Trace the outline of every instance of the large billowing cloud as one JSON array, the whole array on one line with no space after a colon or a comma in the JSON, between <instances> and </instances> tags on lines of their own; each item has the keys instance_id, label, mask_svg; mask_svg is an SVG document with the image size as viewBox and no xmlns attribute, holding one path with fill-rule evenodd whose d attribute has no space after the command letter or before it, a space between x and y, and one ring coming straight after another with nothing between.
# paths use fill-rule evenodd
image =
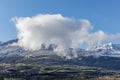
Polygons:
<instances>
[{"instance_id":1,"label":"large billowing cloud","mask_svg":"<svg viewBox=\"0 0 120 80\"><path fill-rule=\"evenodd\" d=\"M60 52L64 55L67 55L62 53L62 52L67 50L67 49L71 47L72 48L77 48L84 44L88 44L89 47L93 45L94 44L99 43L105 40L117 39L120 38L120 34L114 35L109 35L105 33L105 32L101 30L94 32L92 32L93 27L89 21L85 19L79 21L66 17L65 17L60 14L42 14L31 17L20 17L14 18L15 23L18 30L18 36L19 40L18 44L23 47L27 49L33 50L37 50L41 48L41 44L46 44L46 48L49 44L56 44L58 47L53 51L57 51Z\"/></svg>"}]
</instances>

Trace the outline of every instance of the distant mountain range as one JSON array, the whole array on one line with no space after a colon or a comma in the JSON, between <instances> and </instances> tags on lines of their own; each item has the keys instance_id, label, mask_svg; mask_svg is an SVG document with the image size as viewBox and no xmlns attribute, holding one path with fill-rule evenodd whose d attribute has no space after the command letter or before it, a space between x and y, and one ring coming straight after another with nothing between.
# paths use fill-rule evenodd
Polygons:
<instances>
[{"instance_id":1,"label":"distant mountain range","mask_svg":"<svg viewBox=\"0 0 120 80\"><path fill-rule=\"evenodd\" d=\"M120 70L120 44L114 44L110 43L106 44L102 44L91 48L91 49L86 50L82 49L76 49L75 51L75 55L76 53L77 57L69 58L71 59L66 59L66 56L60 57L62 56L58 56L54 51L53 53L53 48L54 48L51 44L50 47L48 49L44 49L44 48L40 50L32 51L25 50L21 47L15 44L18 42L18 39L13 39L15 40L11 40L0 44L0 63L9 63L13 64L18 63L35 63L33 64L37 63L46 65L57 64L69 64L73 65L88 66L97 67L113 70ZM73 56L72 54L68 54L68 56L72 57ZM72 50L74 49L69 49Z\"/></svg>"}]
</instances>

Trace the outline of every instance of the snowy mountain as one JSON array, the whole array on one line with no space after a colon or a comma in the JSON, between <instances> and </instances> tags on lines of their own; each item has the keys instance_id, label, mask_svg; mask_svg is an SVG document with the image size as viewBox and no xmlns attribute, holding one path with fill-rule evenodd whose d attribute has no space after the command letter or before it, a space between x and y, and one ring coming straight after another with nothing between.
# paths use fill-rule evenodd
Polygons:
<instances>
[{"instance_id":1,"label":"snowy mountain","mask_svg":"<svg viewBox=\"0 0 120 80\"><path fill-rule=\"evenodd\" d=\"M102 44L92 47L92 49L90 49L95 51L96 50L101 50L99 49L106 50L115 50L120 51L120 44L115 44L110 43L106 44Z\"/></svg>"},{"instance_id":2,"label":"snowy mountain","mask_svg":"<svg viewBox=\"0 0 120 80\"><path fill-rule=\"evenodd\" d=\"M0 45L0 56L1 58L8 57L20 56L23 57L28 57L32 56L32 57L36 56L45 55L55 55L55 54L52 50L53 45L51 45L47 48L49 49L45 49L43 48L40 50L32 51L23 49L23 48L18 46L17 41L18 43L18 39L13 39L15 40L12 40L5 42L1 44Z\"/></svg>"},{"instance_id":3,"label":"snowy mountain","mask_svg":"<svg viewBox=\"0 0 120 80\"><path fill-rule=\"evenodd\" d=\"M24 50L23 48L18 46L17 43L18 40L16 38L15 40L11 40L7 42L2 43L0 46L0 63L8 63L13 64L17 63L36 64L48 65L63 64L77 65L97 67L101 67L107 69L109 69L120 70L120 64L119 66L120 60L120 44L111 44L113 43L106 44L102 44L94 47L89 50L81 49L75 49L75 50L71 48L69 52L66 56L62 56L62 57L55 53L53 50L54 47L53 46L48 48L49 49L44 49L44 48L39 50L33 51ZM66 58L67 56L67 60ZM73 58L70 58L71 57Z\"/></svg>"},{"instance_id":4,"label":"snowy mountain","mask_svg":"<svg viewBox=\"0 0 120 80\"><path fill-rule=\"evenodd\" d=\"M93 53L95 54L93 55L104 56L109 56L116 57L120 57L120 44L115 44L110 43L106 44L102 44L95 46L88 50L91 51Z\"/></svg>"},{"instance_id":5,"label":"snowy mountain","mask_svg":"<svg viewBox=\"0 0 120 80\"><path fill-rule=\"evenodd\" d=\"M44 45L41 50L33 51L24 50L23 48L18 46L17 43L18 39L13 39L15 40L11 40L0 44L0 57L11 56L15 55L20 56L28 57L31 56L48 55L56 55L54 51L53 53L53 48L57 47L54 45L50 45L47 50L46 48L45 50ZM73 54L79 56L77 57L82 56L97 56L95 57L104 56L119 57L120 57L120 44L115 44L109 43L107 44L102 44L95 46L88 50L82 49L77 49L73 50L75 49L70 49L69 53L70 52L68 55L65 56L71 56L72 58Z\"/></svg>"}]
</instances>

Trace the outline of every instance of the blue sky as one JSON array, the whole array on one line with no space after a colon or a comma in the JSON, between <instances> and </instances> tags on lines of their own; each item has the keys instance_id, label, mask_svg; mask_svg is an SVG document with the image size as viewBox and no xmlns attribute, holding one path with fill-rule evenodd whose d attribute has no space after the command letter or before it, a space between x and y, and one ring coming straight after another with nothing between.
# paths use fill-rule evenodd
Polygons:
<instances>
[{"instance_id":1,"label":"blue sky","mask_svg":"<svg viewBox=\"0 0 120 80\"><path fill-rule=\"evenodd\" d=\"M12 39L17 38L17 32L16 28L14 24L11 20L13 17L18 16L18 17L33 16L39 14L44 14L48 13L53 14L59 14L57 13L64 15L62 16L70 17L76 19L87 19L91 22L94 27L94 30L92 31L102 30L106 32L107 33L111 34L115 34L120 32L120 0L0 0L0 40L2 41L6 41Z\"/></svg>"}]
</instances>

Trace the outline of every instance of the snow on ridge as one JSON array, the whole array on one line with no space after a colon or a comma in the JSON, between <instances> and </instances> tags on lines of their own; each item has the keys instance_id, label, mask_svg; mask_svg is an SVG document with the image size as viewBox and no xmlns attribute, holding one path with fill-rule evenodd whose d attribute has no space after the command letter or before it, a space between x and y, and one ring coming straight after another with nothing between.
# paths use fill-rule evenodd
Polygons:
<instances>
[{"instance_id":1,"label":"snow on ridge","mask_svg":"<svg viewBox=\"0 0 120 80\"><path fill-rule=\"evenodd\" d=\"M74 53L76 57L77 55L82 56L109 56L116 57L120 57L120 44L115 44L109 43L107 44L102 44L95 46L88 50L82 49L71 49L69 50L73 50L71 54L70 52L67 56L69 57L70 55L70 57L73 56ZM25 56L30 55L33 56L31 55L35 56L39 55L37 56L42 55L51 55L56 53L52 52L52 50L41 50L33 51L25 50L17 45L16 40L11 41L13 40L6 42L5 41L4 45L1 45L0 48L0 56L4 56L15 55L13 54L17 55L15 54L22 56L20 55Z\"/></svg>"}]
</instances>

